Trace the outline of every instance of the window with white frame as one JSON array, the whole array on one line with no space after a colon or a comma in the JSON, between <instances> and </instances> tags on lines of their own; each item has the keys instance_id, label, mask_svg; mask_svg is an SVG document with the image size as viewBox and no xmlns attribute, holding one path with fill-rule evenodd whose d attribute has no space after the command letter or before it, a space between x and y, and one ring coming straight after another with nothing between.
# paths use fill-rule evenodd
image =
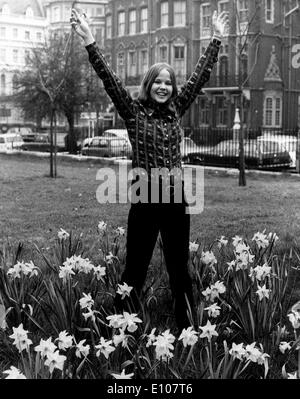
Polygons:
<instances>
[{"instance_id":1,"label":"window with white frame","mask_svg":"<svg viewBox=\"0 0 300 399\"><path fill-rule=\"evenodd\" d=\"M137 52L133 50L132 50L128 52L128 75L131 76L136 76L137 72Z\"/></svg>"},{"instance_id":2,"label":"window with white frame","mask_svg":"<svg viewBox=\"0 0 300 399\"><path fill-rule=\"evenodd\" d=\"M129 13L129 34L135 34L136 32L136 10L130 10Z\"/></svg>"},{"instance_id":3,"label":"window with white frame","mask_svg":"<svg viewBox=\"0 0 300 399\"><path fill-rule=\"evenodd\" d=\"M0 50L0 62L6 62L6 49L2 48Z\"/></svg>"},{"instance_id":4,"label":"window with white frame","mask_svg":"<svg viewBox=\"0 0 300 399\"><path fill-rule=\"evenodd\" d=\"M165 45L161 45L159 48L159 57L158 57L160 62L167 62L168 60L168 47Z\"/></svg>"},{"instance_id":5,"label":"window with white frame","mask_svg":"<svg viewBox=\"0 0 300 399\"><path fill-rule=\"evenodd\" d=\"M265 19L267 23L274 23L274 0L265 0Z\"/></svg>"},{"instance_id":6,"label":"window with white frame","mask_svg":"<svg viewBox=\"0 0 300 399\"><path fill-rule=\"evenodd\" d=\"M221 14L223 12L229 12L229 1L227 0L223 0L218 2L218 13ZM229 33L229 24L227 24L224 31L224 35L228 35Z\"/></svg>"},{"instance_id":7,"label":"window with white frame","mask_svg":"<svg viewBox=\"0 0 300 399\"><path fill-rule=\"evenodd\" d=\"M238 15L239 23L243 23L248 22L249 10L249 1L247 0L238 0Z\"/></svg>"},{"instance_id":8,"label":"window with white frame","mask_svg":"<svg viewBox=\"0 0 300 399\"><path fill-rule=\"evenodd\" d=\"M25 64L28 58L29 60L30 54L30 50L26 49L25 48L24 55L24 60Z\"/></svg>"},{"instance_id":9,"label":"window with white frame","mask_svg":"<svg viewBox=\"0 0 300 399\"><path fill-rule=\"evenodd\" d=\"M211 11L211 7L210 3L206 3L201 5L201 36L204 37L210 37L211 33L211 26L212 18Z\"/></svg>"},{"instance_id":10,"label":"window with white frame","mask_svg":"<svg viewBox=\"0 0 300 399\"><path fill-rule=\"evenodd\" d=\"M25 12L25 16L29 18L32 18L34 16L33 9L29 6L28 6Z\"/></svg>"},{"instance_id":11,"label":"window with white frame","mask_svg":"<svg viewBox=\"0 0 300 399\"><path fill-rule=\"evenodd\" d=\"M125 34L125 13L126 12L122 11L118 13L118 36L124 36Z\"/></svg>"},{"instance_id":12,"label":"window with white frame","mask_svg":"<svg viewBox=\"0 0 300 399\"><path fill-rule=\"evenodd\" d=\"M10 9L7 3L5 3L2 7L2 14L5 15L9 15L10 13Z\"/></svg>"},{"instance_id":13,"label":"window with white frame","mask_svg":"<svg viewBox=\"0 0 300 399\"><path fill-rule=\"evenodd\" d=\"M2 73L0 79L0 94L5 94L6 92L6 77L4 73Z\"/></svg>"},{"instance_id":14,"label":"window with white frame","mask_svg":"<svg viewBox=\"0 0 300 399\"><path fill-rule=\"evenodd\" d=\"M125 69L124 56L124 52L119 52L117 56L117 73L120 77L120 78L124 79L125 77Z\"/></svg>"},{"instance_id":15,"label":"window with white frame","mask_svg":"<svg viewBox=\"0 0 300 399\"><path fill-rule=\"evenodd\" d=\"M217 96L216 98L217 116L217 125L220 126L227 126L228 122L228 108L225 99L225 97Z\"/></svg>"},{"instance_id":16,"label":"window with white frame","mask_svg":"<svg viewBox=\"0 0 300 399\"><path fill-rule=\"evenodd\" d=\"M141 25L140 29L141 33L144 33L148 31L148 9L149 8L145 7L141 9L140 19L141 23Z\"/></svg>"},{"instance_id":17,"label":"window with white frame","mask_svg":"<svg viewBox=\"0 0 300 399\"><path fill-rule=\"evenodd\" d=\"M281 127L282 123L282 97L278 95L274 94L267 94L265 98L264 105L264 126L269 127Z\"/></svg>"},{"instance_id":18,"label":"window with white frame","mask_svg":"<svg viewBox=\"0 0 300 399\"><path fill-rule=\"evenodd\" d=\"M174 1L174 26L185 26L186 24L186 2L185 0L181 0L179 1Z\"/></svg>"},{"instance_id":19,"label":"window with white frame","mask_svg":"<svg viewBox=\"0 0 300 399\"><path fill-rule=\"evenodd\" d=\"M174 45L173 50L173 55L174 53L173 60L174 69L176 76L183 77L185 74L185 46L183 45Z\"/></svg>"},{"instance_id":20,"label":"window with white frame","mask_svg":"<svg viewBox=\"0 0 300 399\"><path fill-rule=\"evenodd\" d=\"M97 7L96 10L96 16L103 16L104 14L104 7Z\"/></svg>"},{"instance_id":21,"label":"window with white frame","mask_svg":"<svg viewBox=\"0 0 300 399\"><path fill-rule=\"evenodd\" d=\"M38 42L42 41L42 33L41 32L37 32L36 35L36 39Z\"/></svg>"},{"instance_id":22,"label":"window with white frame","mask_svg":"<svg viewBox=\"0 0 300 399\"><path fill-rule=\"evenodd\" d=\"M30 31L25 31L25 40L30 40Z\"/></svg>"},{"instance_id":23,"label":"window with white frame","mask_svg":"<svg viewBox=\"0 0 300 399\"><path fill-rule=\"evenodd\" d=\"M228 74L229 70L229 66L228 57L224 55L223 54L220 58L219 63L219 85L222 86L227 86L229 82L229 78Z\"/></svg>"},{"instance_id":24,"label":"window with white frame","mask_svg":"<svg viewBox=\"0 0 300 399\"><path fill-rule=\"evenodd\" d=\"M106 38L110 39L111 37L112 39L112 17L111 15L107 15L106 20Z\"/></svg>"},{"instance_id":25,"label":"window with white frame","mask_svg":"<svg viewBox=\"0 0 300 399\"><path fill-rule=\"evenodd\" d=\"M13 39L17 39L18 37L18 29L17 28L13 28Z\"/></svg>"},{"instance_id":26,"label":"window with white frame","mask_svg":"<svg viewBox=\"0 0 300 399\"><path fill-rule=\"evenodd\" d=\"M143 75L147 72L148 68L148 50L146 49L142 49L140 53L140 73Z\"/></svg>"},{"instance_id":27,"label":"window with white frame","mask_svg":"<svg viewBox=\"0 0 300 399\"><path fill-rule=\"evenodd\" d=\"M14 63L18 63L19 59L19 54L17 49L13 49L13 61Z\"/></svg>"},{"instance_id":28,"label":"window with white frame","mask_svg":"<svg viewBox=\"0 0 300 399\"><path fill-rule=\"evenodd\" d=\"M64 19L65 21L69 21L71 13L71 7L67 6L64 8Z\"/></svg>"},{"instance_id":29,"label":"window with white frame","mask_svg":"<svg viewBox=\"0 0 300 399\"><path fill-rule=\"evenodd\" d=\"M1 38L5 38L6 36L6 27L0 27L0 36Z\"/></svg>"},{"instance_id":30,"label":"window with white frame","mask_svg":"<svg viewBox=\"0 0 300 399\"><path fill-rule=\"evenodd\" d=\"M209 125L210 119L210 108L206 97L200 96L198 100L199 109L198 107L199 115L199 124L202 125Z\"/></svg>"},{"instance_id":31,"label":"window with white frame","mask_svg":"<svg viewBox=\"0 0 300 399\"><path fill-rule=\"evenodd\" d=\"M53 22L59 22L60 20L60 8L58 7L54 7L53 10Z\"/></svg>"},{"instance_id":32,"label":"window with white frame","mask_svg":"<svg viewBox=\"0 0 300 399\"><path fill-rule=\"evenodd\" d=\"M163 1L161 2L160 11L160 22L161 27L166 27L168 26L169 8L168 1Z\"/></svg>"}]
</instances>

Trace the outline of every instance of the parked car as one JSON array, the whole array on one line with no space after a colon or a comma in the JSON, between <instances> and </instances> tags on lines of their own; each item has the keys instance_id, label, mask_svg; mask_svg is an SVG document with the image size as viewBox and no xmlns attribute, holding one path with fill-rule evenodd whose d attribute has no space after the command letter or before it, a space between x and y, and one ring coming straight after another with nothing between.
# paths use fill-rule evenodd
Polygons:
<instances>
[{"instance_id":1,"label":"parked car","mask_svg":"<svg viewBox=\"0 0 300 399\"><path fill-rule=\"evenodd\" d=\"M105 131L104 130L103 137L125 138L123 139L125 139L127 143L128 151L126 155L131 158L132 156L132 148L131 143L129 138L127 129L109 129Z\"/></svg>"},{"instance_id":2,"label":"parked car","mask_svg":"<svg viewBox=\"0 0 300 399\"><path fill-rule=\"evenodd\" d=\"M266 169L283 168L287 168L291 166L292 162L289 152L278 143L270 141L250 140L244 140L244 146L245 162L246 168L262 168ZM204 149L202 151L191 153L189 155L189 162L195 164L209 165L235 167L239 167L239 141L229 140L225 140L212 147Z\"/></svg>"},{"instance_id":3,"label":"parked car","mask_svg":"<svg viewBox=\"0 0 300 399\"><path fill-rule=\"evenodd\" d=\"M203 151L205 147L198 146L192 139L188 137L184 137L181 142L180 144L180 148L182 159L185 162L189 162L189 154L192 153L199 152Z\"/></svg>"},{"instance_id":4,"label":"parked car","mask_svg":"<svg viewBox=\"0 0 300 399\"><path fill-rule=\"evenodd\" d=\"M127 155L130 151L128 144L126 139L122 138L118 138L101 136L96 136L89 139L83 144L82 149L82 155L92 156L113 157L121 156L123 157Z\"/></svg>"},{"instance_id":5,"label":"parked car","mask_svg":"<svg viewBox=\"0 0 300 399\"><path fill-rule=\"evenodd\" d=\"M0 152L5 153L15 150L20 150L24 142L20 134L12 133L7 133L5 134L0 134Z\"/></svg>"},{"instance_id":6,"label":"parked car","mask_svg":"<svg viewBox=\"0 0 300 399\"><path fill-rule=\"evenodd\" d=\"M273 142L278 143L288 151L292 160L292 164L291 167L296 167L296 153L298 141L297 137L289 135L271 135L266 133L265 135L257 137L257 140L266 142Z\"/></svg>"},{"instance_id":7,"label":"parked car","mask_svg":"<svg viewBox=\"0 0 300 399\"><path fill-rule=\"evenodd\" d=\"M35 133L31 141L27 141L22 145L21 149L25 151L31 151L46 152L50 152L50 140L47 134L43 134ZM58 152L63 150L63 148L62 148L57 145L56 146L56 151ZM54 145L53 148L54 150Z\"/></svg>"},{"instance_id":8,"label":"parked car","mask_svg":"<svg viewBox=\"0 0 300 399\"><path fill-rule=\"evenodd\" d=\"M29 127L12 127L8 129L7 133L21 135L22 138L24 142L32 141L34 139L35 133L33 133L31 128Z\"/></svg>"}]
</instances>

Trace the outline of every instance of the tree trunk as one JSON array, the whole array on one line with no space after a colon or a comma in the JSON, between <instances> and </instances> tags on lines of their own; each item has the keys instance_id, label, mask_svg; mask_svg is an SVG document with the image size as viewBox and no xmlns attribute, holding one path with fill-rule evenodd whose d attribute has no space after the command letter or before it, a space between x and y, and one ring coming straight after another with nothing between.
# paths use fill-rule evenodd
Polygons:
<instances>
[{"instance_id":1,"label":"tree trunk","mask_svg":"<svg viewBox=\"0 0 300 399\"><path fill-rule=\"evenodd\" d=\"M74 117L74 113L69 113L71 114L67 115L66 114L69 126L69 132L67 136L66 143L66 150L71 154L76 154L77 152L77 142L76 138L74 125L75 125Z\"/></svg>"}]
</instances>

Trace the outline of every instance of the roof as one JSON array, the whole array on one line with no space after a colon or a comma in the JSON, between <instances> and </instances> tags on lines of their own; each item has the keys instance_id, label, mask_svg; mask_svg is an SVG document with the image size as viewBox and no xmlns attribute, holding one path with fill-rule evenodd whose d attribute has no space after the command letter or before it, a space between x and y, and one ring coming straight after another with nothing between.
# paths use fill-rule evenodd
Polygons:
<instances>
[{"instance_id":1,"label":"roof","mask_svg":"<svg viewBox=\"0 0 300 399\"><path fill-rule=\"evenodd\" d=\"M32 8L34 16L41 17L45 16L44 15L44 8L41 0L0 0L0 11L6 3L8 5L10 12L10 14L18 14L20 15L25 14L26 9L30 6Z\"/></svg>"}]
</instances>

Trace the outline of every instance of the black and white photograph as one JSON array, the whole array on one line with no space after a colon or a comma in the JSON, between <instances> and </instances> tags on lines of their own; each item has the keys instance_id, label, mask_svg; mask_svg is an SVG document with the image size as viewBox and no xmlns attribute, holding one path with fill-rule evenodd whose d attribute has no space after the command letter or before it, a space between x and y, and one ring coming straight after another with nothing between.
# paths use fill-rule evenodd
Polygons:
<instances>
[{"instance_id":1,"label":"black and white photograph","mask_svg":"<svg viewBox=\"0 0 300 399\"><path fill-rule=\"evenodd\" d=\"M206 380L236 380L249 381L300 379L300 0L0 0L0 379L55 380L98 380L102 397L190 397L202 391Z\"/></svg>"}]
</instances>

